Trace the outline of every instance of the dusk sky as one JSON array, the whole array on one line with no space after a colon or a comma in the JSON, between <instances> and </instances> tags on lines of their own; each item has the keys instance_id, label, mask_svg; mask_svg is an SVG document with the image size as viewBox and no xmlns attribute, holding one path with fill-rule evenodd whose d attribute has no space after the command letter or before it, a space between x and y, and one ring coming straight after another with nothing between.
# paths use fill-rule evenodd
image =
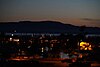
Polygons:
<instances>
[{"instance_id":1,"label":"dusk sky","mask_svg":"<svg viewBox=\"0 0 100 67\"><path fill-rule=\"evenodd\" d=\"M0 0L0 22L17 21L40 21L44 20L57 21L67 24L71 24L80 26L83 25L96 27L100 27L100 0Z\"/></svg>"}]
</instances>

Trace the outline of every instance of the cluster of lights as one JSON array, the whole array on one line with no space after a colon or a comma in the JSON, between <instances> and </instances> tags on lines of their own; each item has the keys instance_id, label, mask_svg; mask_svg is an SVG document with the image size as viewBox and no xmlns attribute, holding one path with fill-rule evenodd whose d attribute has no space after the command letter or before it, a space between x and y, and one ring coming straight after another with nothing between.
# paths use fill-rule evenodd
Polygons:
<instances>
[{"instance_id":1,"label":"cluster of lights","mask_svg":"<svg viewBox=\"0 0 100 67\"><path fill-rule=\"evenodd\" d=\"M81 42L80 45L80 50L92 50L91 44L86 42Z\"/></svg>"},{"instance_id":2,"label":"cluster of lights","mask_svg":"<svg viewBox=\"0 0 100 67\"><path fill-rule=\"evenodd\" d=\"M19 39L15 39L11 38L8 40L12 41L19 42Z\"/></svg>"}]
</instances>

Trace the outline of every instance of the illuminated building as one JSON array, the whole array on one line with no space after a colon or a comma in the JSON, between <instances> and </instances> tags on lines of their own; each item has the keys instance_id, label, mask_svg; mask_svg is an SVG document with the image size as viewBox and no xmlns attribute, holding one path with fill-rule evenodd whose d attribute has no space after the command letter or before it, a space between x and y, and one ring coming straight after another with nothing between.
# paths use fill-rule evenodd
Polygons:
<instances>
[{"instance_id":1,"label":"illuminated building","mask_svg":"<svg viewBox=\"0 0 100 67\"><path fill-rule=\"evenodd\" d=\"M92 50L92 47L90 43L84 42L80 42L80 50Z\"/></svg>"}]
</instances>

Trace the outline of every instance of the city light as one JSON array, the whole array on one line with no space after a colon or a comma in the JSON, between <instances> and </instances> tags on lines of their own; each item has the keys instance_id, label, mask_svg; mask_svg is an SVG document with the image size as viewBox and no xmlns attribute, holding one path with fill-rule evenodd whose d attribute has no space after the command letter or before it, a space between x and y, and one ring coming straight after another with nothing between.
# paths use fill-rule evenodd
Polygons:
<instances>
[{"instance_id":1,"label":"city light","mask_svg":"<svg viewBox=\"0 0 100 67\"><path fill-rule=\"evenodd\" d=\"M12 40L18 42L20 40L18 39L14 39Z\"/></svg>"},{"instance_id":2,"label":"city light","mask_svg":"<svg viewBox=\"0 0 100 67\"><path fill-rule=\"evenodd\" d=\"M42 46L41 50L42 48L41 52L44 52L44 48Z\"/></svg>"},{"instance_id":3,"label":"city light","mask_svg":"<svg viewBox=\"0 0 100 67\"><path fill-rule=\"evenodd\" d=\"M92 37L85 38L85 35L83 39L75 35L73 36L72 34L69 38L69 36L63 36L65 37L59 36L52 36L48 35L48 36L42 34L42 36L37 35L33 36L33 37L27 34L28 35L21 34L23 35L17 35L17 36L13 33L14 36L11 35L12 33L8 35L6 35L2 38L1 36L1 43L0 47L2 51L0 56L3 57L4 53L7 53L9 57L9 58L6 59L8 60L15 60L19 62L20 61L24 61L28 60L28 61L32 59L32 60L35 59L40 61L49 60L48 63L51 59L52 61L57 60L58 62L58 60L62 61L60 60L65 60L65 62L75 63L79 61L79 63L81 59L82 62L88 62L88 58L89 60L93 57L90 55L94 55L93 59L97 58L97 62L98 61L100 56L97 55L99 55L100 43L100 38L94 37L96 38ZM6 49L6 52L3 53L3 51L5 51ZM4 57L6 58L6 56Z\"/></svg>"},{"instance_id":4,"label":"city light","mask_svg":"<svg viewBox=\"0 0 100 67\"><path fill-rule=\"evenodd\" d=\"M10 41L12 41L12 38L10 38Z\"/></svg>"},{"instance_id":5,"label":"city light","mask_svg":"<svg viewBox=\"0 0 100 67\"><path fill-rule=\"evenodd\" d=\"M92 50L92 47L90 43L85 42L81 42L80 45L80 50Z\"/></svg>"}]
</instances>

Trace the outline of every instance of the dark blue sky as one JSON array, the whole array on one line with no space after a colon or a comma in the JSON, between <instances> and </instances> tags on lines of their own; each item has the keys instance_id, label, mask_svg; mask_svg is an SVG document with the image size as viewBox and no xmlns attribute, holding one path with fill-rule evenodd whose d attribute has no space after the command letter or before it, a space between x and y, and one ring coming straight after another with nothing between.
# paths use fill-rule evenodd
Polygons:
<instances>
[{"instance_id":1,"label":"dark blue sky","mask_svg":"<svg viewBox=\"0 0 100 67\"><path fill-rule=\"evenodd\" d=\"M48 20L59 21L65 23L76 25L82 25L91 26L95 26L100 27L100 0L0 0L0 22L9 21L13 21L28 20L36 21L43 20Z\"/></svg>"}]
</instances>

